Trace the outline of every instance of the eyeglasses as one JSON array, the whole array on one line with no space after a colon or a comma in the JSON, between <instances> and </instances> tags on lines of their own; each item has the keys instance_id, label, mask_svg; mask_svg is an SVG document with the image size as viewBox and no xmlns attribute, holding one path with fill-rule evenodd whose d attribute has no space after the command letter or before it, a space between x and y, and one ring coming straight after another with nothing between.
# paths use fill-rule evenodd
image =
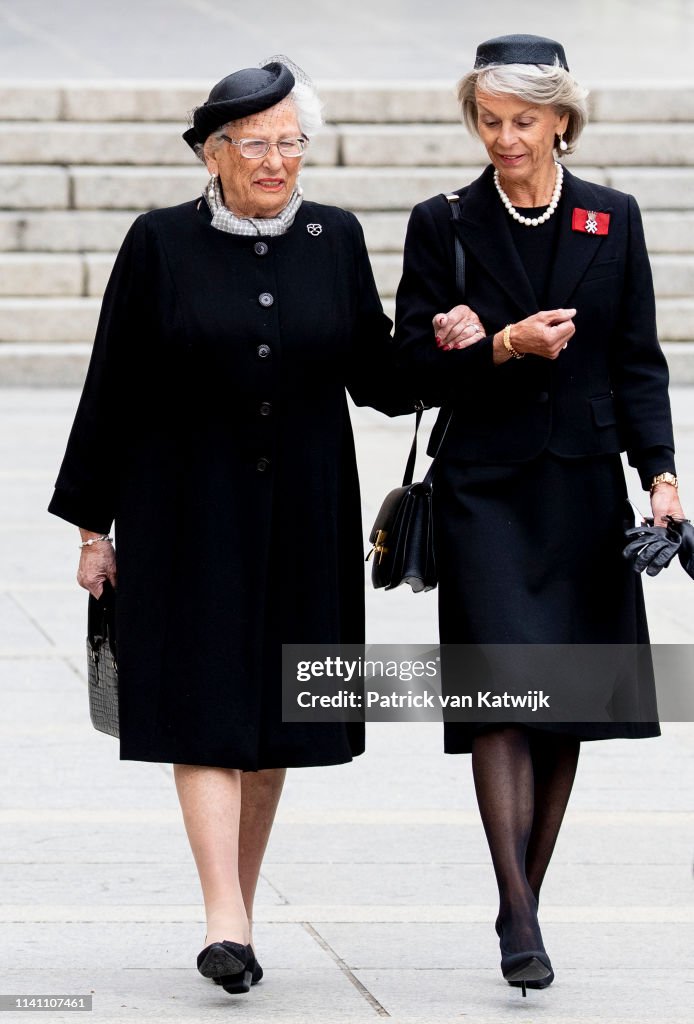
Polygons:
<instances>
[{"instance_id":1,"label":"eyeglasses","mask_svg":"<svg viewBox=\"0 0 694 1024\"><path fill-rule=\"evenodd\" d=\"M233 145L239 147L240 155L245 158L252 159L262 158L268 153L271 146L276 146L281 156L287 158L297 158L303 155L308 141L306 138L284 139L274 142L258 139L245 138L237 141L222 133L221 138Z\"/></svg>"}]
</instances>

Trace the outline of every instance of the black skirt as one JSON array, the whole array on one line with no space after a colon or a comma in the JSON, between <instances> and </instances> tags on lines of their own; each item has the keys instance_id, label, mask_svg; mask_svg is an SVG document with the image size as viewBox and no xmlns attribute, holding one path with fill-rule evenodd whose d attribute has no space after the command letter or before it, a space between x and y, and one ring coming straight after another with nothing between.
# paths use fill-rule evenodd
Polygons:
<instances>
[{"instance_id":1,"label":"black skirt","mask_svg":"<svg viewBox=\"0 0 694 1024\"><path fill-rule=\"evenodd\" d=\"M649 641L641 580L622 557L625 527L634 523L619 455L568 459L545 452L533 460L517 464L472 464L446 454L438 464L434 484L434 525L439 581L440 640L442 644L644 645ZM531 727L569 734L585 740L624 737L637 738L661 734L657 721L528 723ZM488 725L447 721L443 727L446 753L470 752L475 734ZM649 658L646 668L634 674L631 706L655 708L655 686ZM448 670L444 656L444 686Z\"/></svg>"}]
</instances>

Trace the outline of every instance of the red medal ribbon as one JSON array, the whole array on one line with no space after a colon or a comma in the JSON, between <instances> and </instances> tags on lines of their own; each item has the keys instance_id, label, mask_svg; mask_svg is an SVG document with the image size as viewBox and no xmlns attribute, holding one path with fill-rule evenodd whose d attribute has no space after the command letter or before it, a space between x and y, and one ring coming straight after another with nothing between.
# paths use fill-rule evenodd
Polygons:
<instances>
[{"instance_id":1,"label":"red medal ribbon","mask_svg":"<svg viewBox=\"0 0 694 1024\"><path fill-rule=\"evenodd\" d=\"M573 230L585 233L604 236L608 234L610 219L610 214L605 212L595 211L591 211L580 208L574 208L572 216L572 228Z\"/></svg>"}]
</instances>

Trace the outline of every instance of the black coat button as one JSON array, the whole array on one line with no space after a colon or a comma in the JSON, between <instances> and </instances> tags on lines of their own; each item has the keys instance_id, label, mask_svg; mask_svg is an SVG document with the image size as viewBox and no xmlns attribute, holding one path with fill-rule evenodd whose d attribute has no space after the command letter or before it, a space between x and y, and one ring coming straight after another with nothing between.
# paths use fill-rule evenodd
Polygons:
<instances>
[{"instance_id":1,"label":"black coat button","mask_svg":"<svg viewBox=\"0 0 694 1024\"><path fill-rule=\"evenodd\" d=\"M260 344L257 349L257 354L259 358L264 359L268 358L271 354L271 348L266 344Z\"/></svg>"},{"instance_id":2,"label":"black coat button","mask_svg":"<svg viewBox=\"0 0 694 1024\"><path fill-rule=\"evenodd\" d=\"M258 472L265 472L269 468L270 464L270 460L264 457L263 457L258 460L256 467Z\"/></svg>"},{"instance_id":3,"label":"black coat button","mask_svg":"<svg viewBox=\"0 0 694 1024\"><path fill-rule=\"evenodd\" d=\"M269 247L266 242L259 241L254 244L254 252L259 256L264 256L269 252Z\"/></svg>"},{"instance_id":4,"label":"black coat button","mask_svg":"<svg viewBox=\"0 0 694 1024\"><path fill-rule=\"evenodd\" d=\"M260 404L259 411L261 416L267 416L271 415L272 407L271 403L266 401Z\"/></svg>"},{"instance_id":5,"label":"black coat button","mask_svg":"<svg viewBox=\"0 0 694 1024\"><path fill-rule=\"evenodd\" d=\"M264 307L269 307L273 305L274 301L274 297L269 293L261 293L258 298L259 303Z\"/></svg>"},{"instance_id":6,"label":"black coat button","mask_svg":"<svg viewBox=\"0 0 694 1024\"><path fill-rule=\"evenodd\" d=\"M548 402L549 398L548 392L542 390L537 396L537 401L542 404Z\"/></svg>"}]
</instances>

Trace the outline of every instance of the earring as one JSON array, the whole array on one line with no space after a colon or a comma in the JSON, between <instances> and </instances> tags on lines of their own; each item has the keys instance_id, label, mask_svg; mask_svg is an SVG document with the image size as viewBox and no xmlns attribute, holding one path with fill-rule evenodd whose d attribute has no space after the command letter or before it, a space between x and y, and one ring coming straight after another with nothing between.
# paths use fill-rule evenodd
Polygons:
<instances>
[{"instance_id":1,"label":"earring","mask_svg":"<svg viewBox=\"0 0 694 1024\"><path fill-rule=\"evenodd\" d=\"M563 133L559 133L559 148L561 152L566 152L568 149L568 144L563 137Z\"/></svg>"}]
</instances>

